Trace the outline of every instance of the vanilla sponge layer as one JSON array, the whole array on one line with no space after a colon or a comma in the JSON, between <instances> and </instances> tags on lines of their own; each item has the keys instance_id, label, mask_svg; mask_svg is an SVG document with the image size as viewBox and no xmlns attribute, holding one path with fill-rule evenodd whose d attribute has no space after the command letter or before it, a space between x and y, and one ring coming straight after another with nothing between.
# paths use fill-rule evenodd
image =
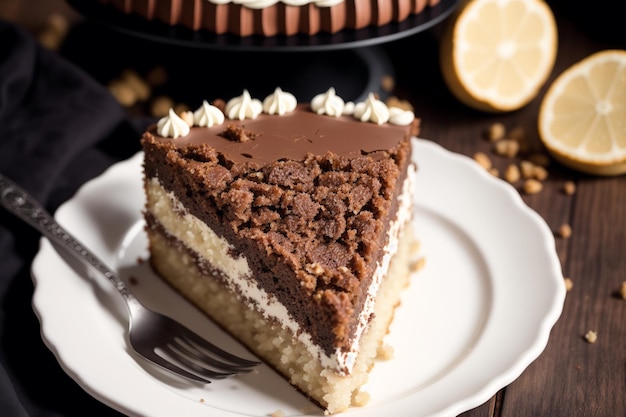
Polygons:
<instances>
[{"instance_id":1,"label":"vanilla sponge layer","mask_svg":"<svg viewBox=\"0 0 626 417\"><path fill-rule=\"evenodd\" d=\"M377 352L387 331L402 292L409 282L411 250L413 239L411 226L405 227L399 241L398 250L391 260L388 275L382 282L374 306L374 318L364 333L352 372L348 375L343 375L335 370L324 367L318 355L313 355L309 346L299 340L294 331L248 305L245 299L224 284L224 280L211 275L208 268L199 268L197 263L198 253L190 249L183 241L167 231L169 226L177 224L181 219L182 209L161 204L152 214L157 223L147 228L151 256L150 261L156 272L211 318L281 374L304 394L324 408L328 415L347 410L360 387L367 382L368 374L375 362ZM209 234L201 237L209 252L219 256L220 238ZM170 199L163 189L153 187L149 199L149 211L151 201L157 204ZM248 272L239 264L243 277ZM197 248L198 240L192 245Z\"/></svg>"}]
</instances>

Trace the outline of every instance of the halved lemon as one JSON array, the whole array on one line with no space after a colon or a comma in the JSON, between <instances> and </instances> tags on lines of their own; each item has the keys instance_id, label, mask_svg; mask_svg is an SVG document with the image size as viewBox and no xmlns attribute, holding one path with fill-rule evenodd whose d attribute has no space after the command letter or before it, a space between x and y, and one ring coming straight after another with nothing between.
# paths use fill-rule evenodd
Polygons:
<instances>
[{"instance_id":1,"label":"halved lemon","mask_svg":"<svg viewBox=\"0 0 626 417\"><path fill-rule=\"evenodd\" d=\"M493 113L511 111L521 108L536 96L550 74L555 63L558 39L556 23L551 9L544 0L467 0L459 5L458 9L448 22L440 42L440 64L445 81L451 91L460 101L473 108Z\"/></svg>"},{"instance_id":2,"label":"halved lemon","mask_svg":"<svg viewBox=\"0 0 626 417\"><path fill-rule=\"evenodd\" d=\"M541 103L538 120L538 130L543 143L555 159L566 165L583 172L599 175L615 175L626 173L626 50L604 50L593 54L574 64L561 73L549 87Z\"/></svg>"}]
</instances>

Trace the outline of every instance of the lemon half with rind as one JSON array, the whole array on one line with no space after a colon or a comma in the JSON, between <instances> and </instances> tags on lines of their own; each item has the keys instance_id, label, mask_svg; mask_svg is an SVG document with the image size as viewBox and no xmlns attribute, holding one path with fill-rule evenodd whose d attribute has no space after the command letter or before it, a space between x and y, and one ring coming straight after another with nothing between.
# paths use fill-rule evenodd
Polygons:
<instances>
[{"instance_id":1,"label":"lemon half with rind","mask_svg":"<svg viewBox=\"0 0 626 417\"><path fill-rule=\"evenodd\" d=\"M585 173L610 176L626 173L626 50L611 50L600 51L590 55L563 71L548 88L539 109L538 126L540 137L549 153L558 161L565 165Z\"/></svg>"},{"instance_id":2,"label":"lemon half with rind","mask_svg":"<svg viewBox=\"0 0 626 417\"><path fill-rule=\"evenodd\" d=\"M457 10L447 23L440 44L440 64L444 79L450 90L461 102L477 110L496 113L512 111L521 108L535 98L551 73L555 61L558 41L557 26L551 9L544 0L466 0L459 5Z\"/></svg>"}]
</instances>

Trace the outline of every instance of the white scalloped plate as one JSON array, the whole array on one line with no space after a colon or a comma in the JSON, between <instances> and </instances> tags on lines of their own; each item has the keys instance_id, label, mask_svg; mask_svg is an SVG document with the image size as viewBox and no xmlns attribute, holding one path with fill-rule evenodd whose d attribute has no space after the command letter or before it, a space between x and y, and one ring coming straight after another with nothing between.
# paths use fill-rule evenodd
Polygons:
<instances>
[{"instance_id":1,"label":"white scalloped plate","mask_svg":"<svg viewBox=\"0 0 626 417\"><path fill-rule=\"evenodd\" d=\"M456 415L482 404L503 387L515 380L546 346L550 331L561 313L565 295L563 278L551 231L540 216L526 205L513 187L489 175L471 159L451 152L428 140L414 139L414 157L420 169L415 190L415 227L426 262L425 267L415 275L396 314L387 342L395 351L394 359L376 364L367 387L372 399L368 405L345 413L357 417L377 417L381 415L444 416ZM46 239L42 239L40 250L33 263L32 272L35 288L33 307L40 320L43 338L65 371L90 394L115 409L131 416L160 417L183 416L188 417L267 416L280 409L288 416L320 416L324 414L263 364L256 373L200 386L161 375L130 351L126 342L126 314L119 297L106 281L78 274L61 259ZM224 347L246 356L247 352L159 280L138 260L147 258L141 213L144 200L141 182L142 153L113 166L101 176L85 184L73 198L60 207L56 214L58 221L129 281L134 292L147 304L177 318Z\"/></svg>"}]
</instances>

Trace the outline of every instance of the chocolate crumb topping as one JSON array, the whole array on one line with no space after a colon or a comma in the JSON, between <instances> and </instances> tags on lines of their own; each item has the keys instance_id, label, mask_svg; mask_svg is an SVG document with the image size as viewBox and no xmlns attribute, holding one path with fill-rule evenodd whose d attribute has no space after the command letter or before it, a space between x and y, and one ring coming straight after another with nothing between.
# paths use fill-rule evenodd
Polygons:
<instances>
[{"instance_id":1,"label":"chocolate crumb topping","mask_svg":"<svg viewBox=\"0 0 626 417\"><path fill-rule=\"evenodd\" d=\"M257 134L254 132L247 130L241 125L237 125L229 123L224 131L218 135L231 141L236 142L246 142L250 140L254 140Z\"/></svg>"}]
</instances>

